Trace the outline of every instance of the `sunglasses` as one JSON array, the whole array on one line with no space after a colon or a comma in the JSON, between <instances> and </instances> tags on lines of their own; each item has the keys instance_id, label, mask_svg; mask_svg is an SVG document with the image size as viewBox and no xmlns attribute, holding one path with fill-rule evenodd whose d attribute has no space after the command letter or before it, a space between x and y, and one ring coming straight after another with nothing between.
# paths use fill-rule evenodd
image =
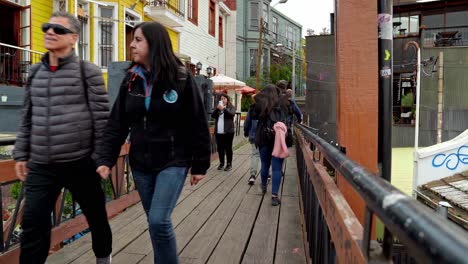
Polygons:
<instances>
[{"instance_id":1,"label":"sunglasses","mask_svg":"<svg viewBox=\"0 0 468 264\"><path fill-rule=\"evenodd\" d=\"M72 34L77 33L63 26L58 24L44 23L42 26L42 31L45 33L50 29L52 28L55 34L62 35L68 34Z\"/></svg>"}]
</instances>

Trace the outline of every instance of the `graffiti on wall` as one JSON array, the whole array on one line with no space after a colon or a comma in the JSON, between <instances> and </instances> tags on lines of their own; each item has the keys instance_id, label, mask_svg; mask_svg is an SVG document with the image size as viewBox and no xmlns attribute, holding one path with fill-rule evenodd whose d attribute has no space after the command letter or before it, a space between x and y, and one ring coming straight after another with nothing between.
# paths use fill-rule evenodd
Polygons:
<instances>
[{"instance_id":1,"label":"graffiti on wall","mask_svg":"<svg viewBox=\"0 0 468 264\"><path fill-rule=\"evenodd\" d=\"M457 169L459 165L464 164L464 165L468 165L468 146L464 145L459 147L457 151L454 153L446 154L440 153L434 156L433 160L432 161L432 166L436 168L444 166L449 170L453 170Z\"/></svg>"}]
</instances>

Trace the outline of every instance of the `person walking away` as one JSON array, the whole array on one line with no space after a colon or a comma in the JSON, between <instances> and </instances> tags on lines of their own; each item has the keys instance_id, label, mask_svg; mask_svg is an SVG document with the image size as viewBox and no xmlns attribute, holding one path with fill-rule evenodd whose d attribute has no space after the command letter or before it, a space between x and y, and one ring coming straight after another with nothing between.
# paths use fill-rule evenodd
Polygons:
<instances>
[{"instance_id":1,"label":"person walking away","mask_svg":"<svg viewBox=\"0 0 468 264\"><path fill-rule=\"evenodd\" d=\"M256 96L256 106L254 112L258 121L255 139L255 143L259 148L261 163L261 185L263 194L267 193L267 179L270 166L272 167L272 205L277 207L281 202L279 196L279 189L281 182L282 173L281 171L284 158L272 156L273 149L275 144L275 140L274 123L279 122L286 123L288 111L287 103L281 95L279 90L275 85L269 84ZM281 133L285 136L285 133Z\"/></svg>"},{"instance_id":2,"label":"person walking away","mask_svg":"<svg viewBox=\"0 0 468 264\"><path fill-rule=\"evenodd\" d=\"M302 118L303 116L301 111L297 104L297 103L292 97L292 90L290 87L291 83L285 80L279 80L276 84L276 85L279 89L282 96L286 96L288 100L288 124L285 124L289 127L291 127L294 122L294 117L299 124L302 123Z\"/></svg>"},{"instance_id":3,"label":"person walking away","mask_svg":"<svg viewBox=\"0 0 468 264\"><path fill-rule=\"evenodd\" d=\"M252 95L253 103L250 107L244 122L244 136L249 138L249 142L251 146L250 163L250 177L248 183L252 186L255 182L257 173L260 157L259 151L255 144L255 134L257 127L258 119L253 119L255 106L255 95L256 94Z\"/></svg>"},{"instance_id":4,"label":"person walking away","mask_svg":"<svg viewBox=\"0 0 468 264\"><path fill-rule=\"evenodd\" d=\"M176 239L172 223L171 216L182 189L189 170L191 168L191 186L203 179L210 164L211 153L210 146L210 135L202 98L193 77L174 54L169 35L164 26L156 22L144 22L134 28L132 41L130 45L133 61L120 87L118 96L112 108L111 115L104 134L104 142L98 150L97 170L102 177L106 177L119 156L120 146L124 143L130 131L130 143L129 160L135 182L148 222L155 263L173 264L178 262Z\"/></svg>"},{"instance_id":5,"label":"person walking away","mask_svg":"<svg viewBox=\"0 0 468 264\"><path fill-rule=\"evenodd\" d=\"M236 113L235 109L230 100L228 95L223 92L220 96L220 100L218 105L213 111L211 117L215 119L215 135L219 159L220 165L218 166L218 170L230 171L232 167L233 152L232 147L234 136L234 117ZM226 166L224 169L224 158L226 156Z\"/></svg>"},{"instance_id":6,"label":"person walking away","mask_svg":"<svg viewBox=\"0 0 468 264\"><path fill-rule=\"evenodd\" d=\"M41 27L44 34L44 46L48 51L42 56L42 61L32 66L25 90L22 118L13 153L16 163L15 168L17 177L24 182L25 200L22 228L20 263L26 264L37 263L45 263L51 243L51 215L58 197L63 187L68 189L78 203L89 224L92 238L92 247L98 263L110 263L112 247L112 236L105 207L105 198L101 185L101 178L96 172L96 165L93 159L95 150L101 143L102 135L108 116L108 101L101 70L94 64L82 61L77 57L73 48L78 38L80 23L71 13L57 12Z\"/></svg>"}]
</instances>

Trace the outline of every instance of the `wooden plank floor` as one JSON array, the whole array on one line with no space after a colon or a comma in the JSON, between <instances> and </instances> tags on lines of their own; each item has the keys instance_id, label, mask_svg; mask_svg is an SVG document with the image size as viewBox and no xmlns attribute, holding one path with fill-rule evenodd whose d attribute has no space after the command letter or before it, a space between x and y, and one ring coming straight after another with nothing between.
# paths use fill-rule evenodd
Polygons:
<instances>
[{"instance_id":1,"label":"wooden plank floor","mask_svg":"<svg viewBox=\"0 0 468 264\"><path fill-rule=\"evenodd\" d=\"M259 177L253 186L248 185L250 144L246 144L234 152L233 170L226 172L217 170L218 162L214 161L205 179L195 186L191 186L187 181L173 214L173 222L176 234L180 261L183 264L211 263L215 264L236 263L301 263L306 263L300 215L296 161L294 156L288 158L286 172L281 189L282 195L282 205L275 207L271 206L271 184L266 195L262 196ZM136 204L110 221L113 234L113 264L153 263L153 253L147 227L146 217L140 204ZM49 257L47 263L94 263L95 259L92 251L90 233ZM295 153L292 149L291 154Z\"/></svg>"}]
</instances>

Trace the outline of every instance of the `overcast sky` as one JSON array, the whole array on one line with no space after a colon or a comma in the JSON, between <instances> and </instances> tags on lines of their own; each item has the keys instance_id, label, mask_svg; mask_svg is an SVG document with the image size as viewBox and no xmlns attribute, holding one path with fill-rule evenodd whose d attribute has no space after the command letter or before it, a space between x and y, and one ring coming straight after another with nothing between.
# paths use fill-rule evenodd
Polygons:
<instances>
[{"instance_id":1,"label":"overcast sky","mask_svg":"<svg viewBox=\"0 0 468 264\"><path fill-rule=\"evenodd\" d=\"M311 28L315 30L316 34L322 31L322 27L330 28L330 13L333 13L333 6L334 0L289 0L283 4L277 4L275 8L302 25L302 36L306 36L306 29ZM276 3L280 0L273 0L271 3L273 7Z\"/></svg>"}]
</instances>

